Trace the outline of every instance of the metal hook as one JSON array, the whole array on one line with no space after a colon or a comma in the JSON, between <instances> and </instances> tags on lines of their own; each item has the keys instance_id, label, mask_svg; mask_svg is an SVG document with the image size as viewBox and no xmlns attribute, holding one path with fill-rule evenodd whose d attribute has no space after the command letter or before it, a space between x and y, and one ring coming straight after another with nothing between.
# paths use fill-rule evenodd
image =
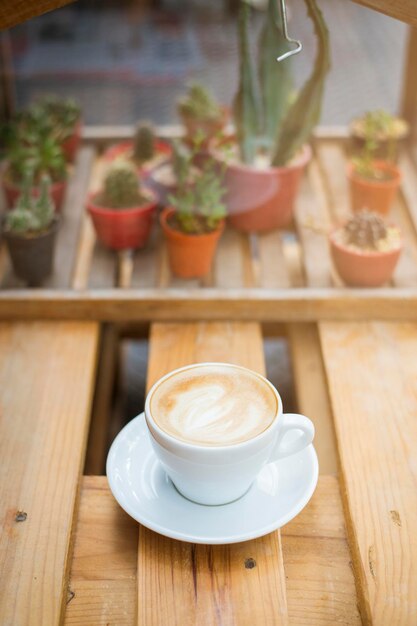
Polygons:
<instances>
[{"instance_id":1,"label":"metal hook","mask_svg":"<svg viewBox=\"0 0 417 626\"><path fill-rule=\"evenodd\" d=\"M287 21L286 4L285 0L280 0L281 10L281 14L282 26L284 37L288 42L292 44L296 44L297 47L284 53L277 58L278 63L289 57L299 53L302 49L302 45L301 41L289 37Z\"/></svg>"}]
</instances>

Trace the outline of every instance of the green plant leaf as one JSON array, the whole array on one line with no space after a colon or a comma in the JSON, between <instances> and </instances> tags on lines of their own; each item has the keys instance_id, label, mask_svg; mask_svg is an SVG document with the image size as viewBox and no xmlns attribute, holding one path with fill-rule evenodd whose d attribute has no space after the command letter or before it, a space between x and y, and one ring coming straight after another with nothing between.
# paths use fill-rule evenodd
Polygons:
<instances>
[{"instance_id":1,"label":"green plant leaf","mask_svg":"<svg viewBox=\"0 0 417 626\"><path fill-rule=\"evenodd\" d=\"M288 108L289 102L293 89L293 83L290 59L280 63L276 60L279 55L287 51L289 46L283 35L281 19L281 11L278 7L278 0L269 0L265 23L260 35L258 44L259 54L258 68L263 110L263 132L266 138L270 140L272 145L275 138L277 130Z\"/></svg>"},{"instance_id":2,"label":"green plant leaf","mask_svg":"<svg viewBox=\"0 0 417 626\"><path fill-rule=\"evenodd\" d=\"M256 142L261 126L261 112L259 100L257 96L255 75L249 47L249 32L250 6L243 0L240 4L238 36L239 36L240 80L238 90L233 103L234 118L240 149L242 162L252 163L255 155Z\"/></svg>"},{"instance_id":3,"label":"green plant leaf","mask_svg":"<svg viewBox=\"0 0 417 626\"><path fill-rule=\"evenodd\" d=\"M273 166L285 166L310 137L313 130L320 118L322 100L326 76L330 68L330 58L329 35L327 27L322 14L315 0L305 0L308 14L313 23L318 45L313 71L308 80L300 91L295 101L288 111L281 124L272 161Z\"/></svg>"}]
</instances>

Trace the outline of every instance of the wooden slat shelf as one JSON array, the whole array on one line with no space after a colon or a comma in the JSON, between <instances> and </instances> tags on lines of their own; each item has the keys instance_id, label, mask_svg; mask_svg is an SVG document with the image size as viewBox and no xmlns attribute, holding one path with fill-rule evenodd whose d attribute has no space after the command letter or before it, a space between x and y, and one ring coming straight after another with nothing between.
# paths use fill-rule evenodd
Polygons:
<instances>
[{"instance_id":1,"label":"wooden slat shelf","mask_svg":"<svg viewBox=\"0 0 417 626\"><path fill-rule=\"evenodd\" d=\"M246 301L254 319L269 319L268 302L272 300L279 309L295 306L294 319L308 321L323 319L341 319L361 317L361 307L386 320L401 310L400 316L415 318L415 299L417 295L417 213L415 195L417 184L417 170L410 154L404 152L401 162L404 178L400 196L392 211L392 221L402 228L406 245L391 284L378 289L358 290L345 287L331 263L326 231L349 214L348 190L345 172L348 152L348 141L346 128L319 128L313 141L314 155L302 180L293 224L289 229L260 235L240 233L228 227L220 241L211 273L202 280L181 280L171 275L164 239L157 224L145 249L113 253L97 242L91 221L84 208L88 192L99 188L106 166L99 149L130 134L130 126L108 130L87 128L84 134L85 142L78 154L64 204L62 227L58 235L55 272L42 289L26 289L13 273L3 245L0 249L0 317L7 318L11 311L26 318L40 315L55 318L65 317L66 306L76 318L87 311L93 318L107 320L124 319L123 306L134 303L134 311L129 308L129 317L145 319L150 307L164 303L173 310L181 299L181 315L190 320L195 311L193 302L216 304L216 316L224 319L232 301ZM159 128L161 136L172 138L178 133L175 127ZM401 301L404 297L413 301L405 313ZM381 310L372 308L382 300L387 306ZM303 305L304 313L297 313L297 303ZM265 304L254 317L253 307L257 308ZM244 310L236 314L245 318Z\"/></svg>"}]
</instances>

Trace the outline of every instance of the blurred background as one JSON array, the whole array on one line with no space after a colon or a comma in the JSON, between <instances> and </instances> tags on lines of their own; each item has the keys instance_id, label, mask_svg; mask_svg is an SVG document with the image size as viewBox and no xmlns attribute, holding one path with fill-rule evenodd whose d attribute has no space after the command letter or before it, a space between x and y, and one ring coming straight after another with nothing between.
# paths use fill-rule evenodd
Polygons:
<instances>
[{"instance_id":1,"label":"blurred background","mask_svg":"<svg viewBox=\"0 0 417 626\"><path fill-rule=\"evenodd\" d=\"M142 117L160 124L176 122L175 102L189 80L195 78L210 87L222 103L230 105L237 86L237 50L236 27L238 0L169 0L141 1L80 0L15 27L3 34L3 45L12 79L10 96L19 109L41 94L50 93L73 97L81 104L85 121L89 124L130 124ZM322 116L322 125L345 124L366 110L383 108L393 113L398 111L407 26L393 19L344 0L321 0L320 4L330 30L332 54L332 68L327 84ZM315 51L310 21L306 18L303 0L289 0L290 35L303 41L304 52L292 59L295 81L301 85L307 74ZM254 15L252 34L256 41L263 0L256 0L261 11Z\"/></svg>"}]
</instances>

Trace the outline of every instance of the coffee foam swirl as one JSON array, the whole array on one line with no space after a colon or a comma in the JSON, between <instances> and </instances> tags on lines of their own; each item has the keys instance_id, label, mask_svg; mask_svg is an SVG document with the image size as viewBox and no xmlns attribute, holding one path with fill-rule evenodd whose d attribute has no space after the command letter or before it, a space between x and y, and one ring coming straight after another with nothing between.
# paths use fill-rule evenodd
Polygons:
<instances>
[{"instance_id":1,"label":"coffee foam swirl","mask_svg":"<svg viewBox=\"0 0 417 626\"><path fill-rule=\"evenodd\" d=\"M277 411L277 399L271 387L255 374L243 369L218 365L208 365L188 369L174 374L161 383L154 391L150 403L150 409L153 418L160 428L169 434L184 441L201 445L228 445L248 440L263 432L272 423Z\"/></svg>"}]
</instances>

